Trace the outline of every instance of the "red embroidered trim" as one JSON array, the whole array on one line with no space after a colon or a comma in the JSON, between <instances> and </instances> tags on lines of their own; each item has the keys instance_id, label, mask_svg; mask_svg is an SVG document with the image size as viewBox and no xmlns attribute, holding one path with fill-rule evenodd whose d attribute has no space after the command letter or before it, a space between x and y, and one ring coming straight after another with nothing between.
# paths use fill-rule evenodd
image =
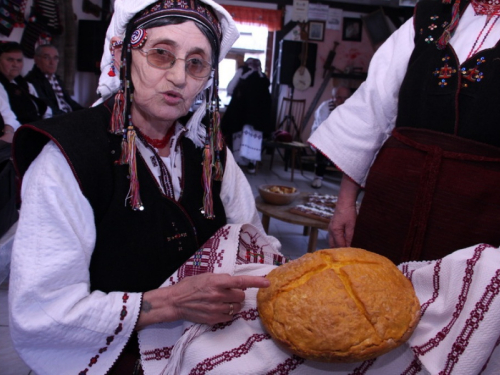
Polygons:
<instances>
[{"instance_id":1,"label":"red embroidered trim","mask_svg":"<svg viewBox=\"0 0 500 375\"><path fill-rule=\"evenodd\" d=\"M219 355L209 358L199 363L193 368L191 370L190 374L204 374L212 370L220 364L224 362L228 362L234 359L245 355L249 352L253 345L259 342L266 340L270 340L271 338L270 334L264 333L266 334L257 334L253 335L243 344L230 350L224 352Z\"/></svg>"},{"instance_id":2,"label":"red embroidered trim","mask_svg":"<svg viewBox=\"0 0 500 375\"><path fill-rule=\"evenodd\" d=\"M282 363L281 363L276 367L272 370L266 373L266 375L284 375L288 374L302 364L305 360L302 358L295 355L290 356L292 357L285 359L287 360Z\"/></svg>"},{"instance_id":3,"label":"red embroidered trim","mask_svg":"<svg viewBox=\"0 0 500 375\"><path fill-rule=\"evenodd\" d=\"M255 263L266 264L281 265L290 261L285 257L277 254L265 252L262 247L257 244L256 238L258 234L252 236L247 232L241 232L247 236L239 236L241 238L236 260L237 264L248 264Z\"/></svg>"},{"instance_id":4,"label":"red embroidered trim","mask_svg":"<svg viewBox=\"0 0 500 375\"><path fill-rule=\"evenodd\" d=\"M500 270L497 270L479 301L476 304L474 310L470 312L470 315L460 333L453 344L449 354L447 356L447 360L445 368L440 372L443 374L451 374L460 357L466 349L474 332L478 329L480 324L483 320L486 313L489 309L493 300L497 297L500 292Z\"/></svg>"},{"instance_id":5,"label":"red embroidered trim","mask_svg":"<svg viewBox=\"0 0 500 375\"><path fill-rule=\"evenodd\" d=\"M222 267L220 256L215 251L219 246L221 238L228 238L230 227L222 227L204 244L202 248L197 251L193 256L180 267L176 274L179 281L186 277L209 272L213 272L216 267ZM172 277L168 280L173 283L174 279Z\"/></svg>"},{"instance_id":6,"label":"red embroidered trim","mask_svg":"<svg viewBox=\"0 0 500 375\"><path fill-rule=\"evenodd\" d=\"M425 313L428 307L436 300L439 295L440 285L440 275L442 259L439 259L434 266L433 283L433 293L432 298L421 305L421 311L420 309L421 317L425 314Z\"/></svg>"},{"instance_id":7,"label":"red embroidered trim","mask_svg":"<svg viewBox=\"0 0 500 375\"><path fill-rule=\"evenodd\" d=\"M465 272L461 293L458 297L458 301L455 307L455 310L449 323L445 327L426 343L422 345L413 347L412 348L415 353L420 356L424 355L431 350L438 346L447 336L463 310L465 305L472 280L474 266L475 266L485 248L490 246L482 244L475 249L473 257L467 261L467 265Z\"/></svg>"},{"instance_id":8,"label":"red embroidered trim","mask_svg":"<svg viewBox=\"0 0 500 375\"><path fill-rule=\"evenodd\" d=\"M421 372L422 368L422 364L421 363L417 357L415 357L415 358L410 364L402 373L402 374L407 375L415 375Z\"/></svg>"},{"instance_id":9,"label":"red embroidered trim","mask_svg":"<svg viewBox=\"0 0 500 375\"><path fill-rule=\"evenodd\" d=\"M90 367L97 363L99 358L99 354L106 352L109 346L114 340L115 336L119 334L123 330L123 326L121 322L120 322L114 331L114 335L108 336L106 339L106 346L102 347L98 350L98 354L91 358L89 362L88 367L78 373L80 375L84 375L88 373ZM124 304L120 313L120 320L122 322L128 313L127 308L125 305L129 298L128 293L123 293L122 300Z\"/></svg>"},{"instance_id":10,"label":"red embroidered trim","mask_svg":"<svg viewBox=\"0 0 500 375\"><path fill-rule=\"evenodd\" d=\"M144 357L144 361L157 360L168 359L170 358L173 347L174 346L169 346L171 347L167 347L161 348L162 349L157 348L153 350L146 351L141 353Z\"/></svg>"}]
</instances>

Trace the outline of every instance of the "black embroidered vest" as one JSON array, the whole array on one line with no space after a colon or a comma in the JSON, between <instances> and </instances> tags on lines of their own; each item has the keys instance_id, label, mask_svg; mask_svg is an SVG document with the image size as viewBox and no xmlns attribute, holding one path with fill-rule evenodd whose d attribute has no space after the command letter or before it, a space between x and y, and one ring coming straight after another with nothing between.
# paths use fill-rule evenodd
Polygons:
<instances>
[{"instance_id":1,"label":"black embroidered vest","mask_svg":"<svg viewBox=\"0 0 500 375\"><path fill-rule=\"evenodd\" d=\"M214 220L205 219L200 210L203 200L202 173L202 149L195 147L191 140L184 138L181 142L183 169L182 193L178 203L162 194L154 177L138 152L137 164L140 192L145 209L141 211L134 211L124 202L129 190L128 165L118 165L114 163L120 156L121 136L110 134L107 130L111 114L109 106L105 104L82 112L72 113L22 127L16 133L14 148L14 158L20 174L24 174L29 165L50 138L58 144L67 158L85 195L89 200L94 211L97 234L96 243L90 266L91 290L143 292L158 287L227 221L220 197L221 182L213 182ZM225 164L225 151L222 156Z\"/></svg>"},{"instance_id":2,"label":"black embroidered vest","mask_svg":"<svg viewBox=\"0 0 500 375\"><path fill-rule=\"evenodd\" d=\"M424 0L417 4L414 17L415 29L415 48L410 59L407 72L400 90L396 127L406 127L430 129L500 147L500 47L498 41L494 48L484 50L472 56L460 65L452 46L448 45L443 51L437 48L436 43L451 18L451 4L444 4L439 0ZM461 3L461 14L465 10L468 0Z\"/></svg>"},{"instance_id":3,"label":"black embroidered vest","mask_svg":"<svg viewBox=\"0 0 500 375\"><path fill-rule=\"evenodd\" d=\"M0 74L0 82L4 87L9 97L9 103L12 110L15 114L18 121L22 124L40 120L47 109L47 105L41 100L30 94L27 82L21 77L17 77L15 80L17 84L12 83L2 74Z\"/></svg>"}]
</instances>

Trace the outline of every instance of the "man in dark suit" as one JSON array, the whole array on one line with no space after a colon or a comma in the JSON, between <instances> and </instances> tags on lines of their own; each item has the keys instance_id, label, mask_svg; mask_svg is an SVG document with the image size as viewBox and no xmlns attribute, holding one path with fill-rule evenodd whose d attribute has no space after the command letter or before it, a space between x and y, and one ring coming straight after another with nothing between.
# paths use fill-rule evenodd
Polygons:
<instances>
[{"instance_id":1,"label":"man in dark suit","mask_svg":"<svg viewBox=\"0 0 500 375\"><path fill-rule=\"evenodd\" d=\"M32 69L25 77L35 88L39 97L51 108L54 116L78 110L83 108L80 104L73 100L66 90L63 89L63 83L56 73L59 61L59 55L57 49L52 45L39 45L35 51L34 61L35 63Z\"/></svg>"}]
</instances>

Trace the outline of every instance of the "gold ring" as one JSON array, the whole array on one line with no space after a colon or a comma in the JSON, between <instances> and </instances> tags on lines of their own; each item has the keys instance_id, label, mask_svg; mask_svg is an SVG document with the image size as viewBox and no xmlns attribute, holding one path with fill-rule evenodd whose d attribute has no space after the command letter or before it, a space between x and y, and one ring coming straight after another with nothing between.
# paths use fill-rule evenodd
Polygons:
<instances>
[{"instance_id":1,"label":"gold ring","mask_svg":"<svg viewBox=\"0 0 500 375\"><path fill-rule=\"evenodd\" d=\"M229 306L229 310L228 315L232 316L234 312L234 307L232 303L230 303Z\"/></svg>"}]
</instances>

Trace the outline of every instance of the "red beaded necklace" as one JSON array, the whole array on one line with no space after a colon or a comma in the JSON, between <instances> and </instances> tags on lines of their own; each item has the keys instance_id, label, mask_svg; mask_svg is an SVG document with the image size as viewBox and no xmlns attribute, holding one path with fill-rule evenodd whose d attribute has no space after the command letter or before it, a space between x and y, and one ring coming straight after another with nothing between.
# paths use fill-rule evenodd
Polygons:
<instances>
[{"instance_id":1,"label":"red beaded necklace","mask_svg":"<svg viewBox=\"0 0 500 375\"><path fill-rule=\"evenodd\" d=\"M467 58L468 59L473 55L479 51L482 47L486 39L491 31L498 20L500 16L497 15L487 31L478 47L476 49L476 44L477 44L482 34L485 30L489 23L491 19L489 16L487 19L487 21L475 41L471 49Z\"/></svg>"},{"instance_id":2,"label":"red beaded necklace","mask_svg":"<svg viewBox=\"0 0 500 375\"><path fill-rule=\"evenodd\" d=\"M173 124L169 129L164 137L160 139L153 139L141 132L141 134L146 141L147 142L155 148L157 149L161 149L165 147L173 136L175 129L175 124Z\"/></svg>"}]
</instances>

